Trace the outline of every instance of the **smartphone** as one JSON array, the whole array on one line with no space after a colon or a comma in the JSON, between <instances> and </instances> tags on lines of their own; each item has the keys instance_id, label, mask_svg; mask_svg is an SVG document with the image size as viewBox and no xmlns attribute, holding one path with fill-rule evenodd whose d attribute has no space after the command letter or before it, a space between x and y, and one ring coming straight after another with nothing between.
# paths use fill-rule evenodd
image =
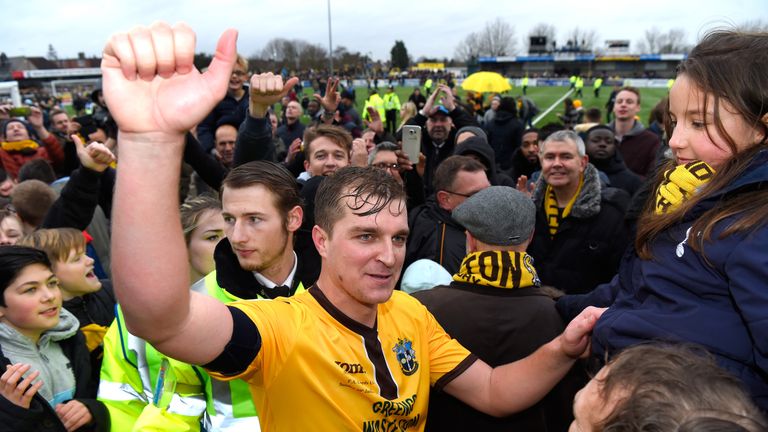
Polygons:
<instances>
[{"instance_id":1,"label":"smartphone","mask_svg":"<svg viewBox=\"0 0 768 432\"><path fill-rule=\"evenodd\" d=\"M16 107L12 108L8 111L8 115L11 117L26 117L30 115L32 111L30 107L22 106L24 107Z\"/></svg>"},{"instance_id":2,"label":"smartphone","mask_svg":"<svg viewBox=\"0 0 768 432\"><path fill-rule=\"evenodd\" d=\"M403 125L402 142L402 149L408 157L411 163L416 164L419 162L419 157L421 145L421 140L422 130L420 126L412 125Z\"/></svg>"}]
</instances>

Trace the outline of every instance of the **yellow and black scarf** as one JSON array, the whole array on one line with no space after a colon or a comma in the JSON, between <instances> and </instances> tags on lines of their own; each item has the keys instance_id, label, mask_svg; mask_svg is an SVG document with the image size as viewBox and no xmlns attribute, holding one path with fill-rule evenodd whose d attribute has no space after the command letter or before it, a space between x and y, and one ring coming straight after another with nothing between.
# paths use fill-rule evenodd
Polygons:
<instances>
[{"instance_id":1,"label":"yellow and black scarf","mask_svg":"<svg viewBox=\"0 0 768 432\"><path fill-rule=\"evenodd\" d=\"M711 179L715 172L713 168L703 161L695 161L682 165L678 166L665 172L664 178L657 191L655 210L656 214L663 214L675 208L686 200Z\"/></svg>"},{"instance_id":2,"label":"yellow and black scarf","mask_svg":"<svg viewBox=\"0 0 768 432\"><path fill-rule=\"evenodd\" d=\"M533 286L540 286L540 281L535 270L532 257L524 252L498 251L471 252L464 259L457 273L453 277L453 281L463 282L499 288L523 288Z\"/></svg>"},{"instance_id":3,"label":"yellow and black scarf","mask_svg":"<svg viewBox=\"0 0 768 432\"><path fill-rule=\"evenodd\" d=\"M15 151L34 150L38 148L39 144L33 140L23 140L10 142L3 141L0 145L1 148L6 151Z\"/></svg>"},{"instance_id":4,"label":"yellow and black scarf","mask_svg":"<svg viewBox=\"0 0 768 432\"><path fill-rule=\"evenodd\" d=\"M558 230L561 220L565 219L570 213L573 206L576 200L579 196L584 182L583 174L580 178L578 187L574 196L570 199L565 208L561 210L558 205L557 199L554 190L551 185L547 185L544 201L544 207L550 234L553 238Z\"/></svg>"}]
</instances>

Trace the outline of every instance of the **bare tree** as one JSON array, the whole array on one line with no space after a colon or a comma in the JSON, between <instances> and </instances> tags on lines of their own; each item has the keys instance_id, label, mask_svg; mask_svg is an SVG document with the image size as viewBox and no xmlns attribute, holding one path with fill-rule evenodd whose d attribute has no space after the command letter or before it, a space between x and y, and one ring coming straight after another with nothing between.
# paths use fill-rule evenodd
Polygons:
<instances>
[{"instance_id":1,"label":"bare tree","mask_svg":"<svg viewBox=\"0 0 768 432\"><path fill-rule=\"evenodd\" d=\"M753 20L749 20L744 22L737 26L738 30L750 32L768 32L768 22L764 21L761 19L757 19Z\"/></svg>"},{"instance_id":2,"label":"bare tree","mask_svg":"<svg viewBox=\"0 0 768 432\"><path fill-rule=\"evenodd\" d=\"M528 34L524 39L524 44L526 52L530 51L530 37L546 37L547 44L552 47L552 42L556 41L556 29L554 25L545 23L539 23L530 30Z\"/></svg>"},{"instance_id":3,"label":"bare tree","mask_svg":"<svg viewBox=\"0 0 768 432\"><path fill-rule=\"evenodd\" d=\"M517 42L514 37L515 33L514 27L500 18L498 18L494 21L486 23L482 31L470 33L456 48L455 52L455 56L459 59L466 61L482 56L504 56L516 54Z\"/></svg>"},{"instance_id":4,"label":"bare tree","mask_svg":"<svg viewBox=\"0 0 768 432\"><path fill-rule=\"evenodd\" d=\"M644 32L644 39L638 42L638 51L642 53L656 54L679 53L683 53L689 51L690 47L687 42L686 32L681 28L673 28L666 32L661 32L657 27L653 27Z\"/></svg>"},{"instance_id":5,"label":"bare tree","mask_svg":"<svg viewBox=\"0 0 768 432\"><path fill-rule=\"evenodd\" d=\"M496 20L486 24L481 34L481 45L488 56L503 56L516 54L517 42L514 37L515 33L514 27L500 18L496 18Z\"/></svg>"},{"instance_id":6,"label":"bare tree","mask_svg":"<svg viewBox=\"0 0 768 432\"><path fill-rule=\"evenodd\" d=\"M473 32L466 36L464 40L456 47L455 54L456 58L466 62L478 58L482 53L480 38L479 33Z\"/></svg>"},{"instance_id":7,"label":"bare tree","mask_svg":"<svg viewBox=\"0 0 768 432\"><path fill-rule=\"evenodd\" d=\"M597 46L598 34L594 29L582 29L577 26L566 33L565 36L566 42L562 45L571 47L574 49L578 49L588 51L592 51Z\"/></svg>"}]
</instances>

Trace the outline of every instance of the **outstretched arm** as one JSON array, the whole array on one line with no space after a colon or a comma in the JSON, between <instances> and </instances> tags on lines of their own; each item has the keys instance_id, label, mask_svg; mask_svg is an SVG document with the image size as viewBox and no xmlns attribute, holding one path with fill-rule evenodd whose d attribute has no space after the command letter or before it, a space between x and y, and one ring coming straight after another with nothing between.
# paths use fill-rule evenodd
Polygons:
<instances>
[{"instance_id":1,"label":"outstretched arm","mask_svg":"<svg viewBox=\"0 0 768 432\"><path fill-rule=\"evenodd\" d=\"M164 23L156 23L149 27L138 27L129 32L112 35L104 50L102 64L104 93L119 130L120 157L113 215L112 257L114 287L124 313L126 323L131 333L150 342L159 350L182 361L199 364L207 363L221 353L232 333L232 317L223 304L210 297L189 293L187 254L180 223L178 195L178 185L185 133L201 120L224 95L235 59L236 32L228 29L219 40L215 55L207 71L202 74L193 66L195 33L183 23L171 27Z\"/></svg>"},{"instance_id":2,"label":"outstretched arm","mask_svg":"<svg viewBox=\"0 0 768 432\"><path fill-rule=\"evenodd\" d=\"M567 373L577 358L589 353L591 332L597 320L605 310L590 307L572 321L562 334L530 355L515 362L493 368L481 361L476 362L455 379L446 385L445 391L478 410L494 416L506 416L530 407L546 395Z\"/></svg>"}]
</instances>

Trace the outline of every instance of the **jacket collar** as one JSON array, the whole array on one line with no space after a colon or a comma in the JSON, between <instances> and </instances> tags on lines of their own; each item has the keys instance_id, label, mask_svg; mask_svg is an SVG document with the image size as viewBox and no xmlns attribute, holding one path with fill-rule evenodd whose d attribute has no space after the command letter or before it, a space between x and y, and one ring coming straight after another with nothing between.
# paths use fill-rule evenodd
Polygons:
<instances>
[{"instance_id":1,"label":"jacket collar","mask_svg":"<svg viewBox=\"0 0 768 432\"><path fill-rule=\"evenodd\" d=\"M584 170L584 183L580 192L572 208L569 216L580 218L589 218L599 213L601 208L601 186L597 169L589 162ZM534 202L539 209L543 204L544 195L548 185L544 179L542 174L537 181L534 196Z\"/></svg>"}]
</instances>

